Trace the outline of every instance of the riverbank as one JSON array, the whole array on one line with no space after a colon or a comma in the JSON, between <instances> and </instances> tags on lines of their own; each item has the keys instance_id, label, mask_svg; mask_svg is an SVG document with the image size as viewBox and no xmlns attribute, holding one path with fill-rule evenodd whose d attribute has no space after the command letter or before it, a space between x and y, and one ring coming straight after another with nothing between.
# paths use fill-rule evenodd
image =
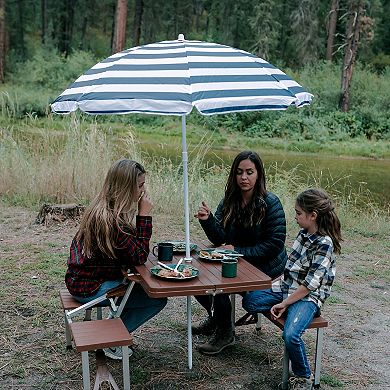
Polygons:
<instances>
[{"instance_id":1,"label":"riverbank","mask_svg":"<svg viewBox=\"0 0 390 390\"><path fill-rule=\"evenodd\" d=\"M2 260L0 298L2 302L0 321L2 340L0 344L0 387L6 389L77 390L82 388L81 354L65 349L65 330L57 291L62 287L69 245L78 225L72 221L35 226L36 212L25 208L7 206L0 202L0 255ZM323 314L329 321L329 327L325 331L321 385L322 390L374 390L387 388L390 378L388 369L389 355L386 341L390 330L389 304L390 266L388 232L374 232L370 226L356 230L352 227L343 230L344 240L341 254L338 258L336 280L332 293L323 310ZM170 300L163 312L134 333L135 352L130 361L131 381L133 390L238 390L274 390L280 382L283 345L280 331L265 319L261 332L256 332L254 326L237 327L237 343L217 357L206 357L194 351L194 367L191 371L186 368L186 328L185 299L178 297ZM183 225L172 222L170 214L155 211L153 242L171 238L183 239ZM308 347L308 355L313 366L315 333L309 330L304 337ZM109 360L109 367L121 388L121 363ZM191 237L194 241L205 238L197 223L191 227ZM193 301L193 321L201 319L205 315L197 303ZM286 245L291 246L297 227L291 224ZM237 316L243 313L237 299ZM196 337L194 341L199 344L203 339Z\"/></svg>"},{"instance_id":2,"label":"riverbank","mask_svg":"<svg viewBox=\"0 0 390 390\"><path fill-rule=\"evenodd\" d=\"M304 135L297 134L293 136L279 137L269 137L261 133L257 134L234 130L225 125L199 120L199 115L190 115L187 120L187 140L189 149L199 148L203 144L211 145L214 150L231 150L255 149L267 153L309 154L352 158L356 157L374 159L390 159L390 140L369 140L362 136L353 138L333 140L319 133L310 136L307 140ZM83 115L59 116L50 114L46 117L37 118L33 115L20 119L0 115L0 140L10 132L22 138L43 136L43 133L50 132L60 138L67 134L74 126L78 126L83 131L93 128L111 137L118 138L127 137L129 132L133 134L136 142L152 147L181 147L181 118L175 117L163 117L143 115L136 115L104 117L94 117Z\"/></svg>"},{"instance_id":3,"label":"riverbank","mask_svg":"<svg viewBox=\"0 0 390 390\"><path fill-rule=\"evenodd\" d=\"M166 205L173 200L179 205L183 203L181 191L183 180L181 169L181 127L179 121L167 121L170 127L133 126L128 124L119 126L117 122L89 123L81 115L65 118L51 117L46 120L27 118L1 130L0 155L0 169L3 173L0 182L0 195L11 204L38 208L43 203L67 203L72 202L89 203L100 187L102 175L115 160L123 156L142 161L147 168L153 196L159 205ZM290 202L294 194L310 186L320 186L329 191L340 204L358 205L377 213L378 206L388 214L390 210L388 180L390 159L375 160L371 159L360 160L356 157L344 159L313 154L280 151L273 149L270 153L249 143L247 138L242 139L233 133L219 131L211 132L189 124L188 134L190 199L190 209L195 210L201 200L208 199L212 206L222 197L224 185L231 162L238 150L250 148L260 153L266 167L269 189ZM180 218L177 210L172 206L172 212ZM167 189L161 193L160 188Z\"/></svg>"}]
</instances>

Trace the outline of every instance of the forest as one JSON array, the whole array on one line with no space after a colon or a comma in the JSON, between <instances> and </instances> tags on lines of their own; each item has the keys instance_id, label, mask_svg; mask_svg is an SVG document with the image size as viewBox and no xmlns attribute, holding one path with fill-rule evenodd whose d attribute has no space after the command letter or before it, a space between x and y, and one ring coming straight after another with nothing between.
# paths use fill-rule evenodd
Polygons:
<instances>
[{"instance_id":1,"label":"forest","mask_svg":"<svg viewBox=\"0 0 390 390\"><path fill-rule=\"evenodd\" d=\"M228 126L233 131L242 131L253 135L260 134L265 137L342 140L346 139L385 140L390 139L390 28L390 0L300 0L294 1L256 0L65 0L60 2L51 0L0 0L0 113L2 117L18 119L28 115L44 117L50 112L49 103L76 78L95 63L114 53L130 47L159 41L176 39L179 33L183 33L186 39L215 42L239 48L264 58L290 75L315 96L310 109L290 111L282 118L269 112L236 115L229 118L223 115L212 121L212 126Z\"/></svg>"}]
</instances>

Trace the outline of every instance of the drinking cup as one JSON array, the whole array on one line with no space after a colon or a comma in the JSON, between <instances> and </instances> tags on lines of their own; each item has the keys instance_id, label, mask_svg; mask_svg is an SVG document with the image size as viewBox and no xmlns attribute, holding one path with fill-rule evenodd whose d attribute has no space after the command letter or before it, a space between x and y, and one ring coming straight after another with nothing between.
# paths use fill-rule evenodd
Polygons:
<instances>
[{"instance_id":1,"label":"drinking cup","mask_svg":"<svg viewBox=\"0 0 390 390\"><path fill-rule=\"evenodd\" d=\"M225 277L230 277L230 278L238 276L237 275L237 265L238 261L236 258L232 258L226 257L221 261L222 265L222 276Z\"/></svg>"},{"instance_id":2,"label":"drinking cup","mask_svg":"<svg viewBox=\"0 0 390 390\"><path fill-rule=\"evenodd\" d=\"M169 262L173 260L173 245L172 243L168 243L162 242L163 243L159 243L153 247L152 253L157 257L159 261L162 261ZM157 255L156 252L156 248L157 250Z\"/></svg>"}]
</instances>

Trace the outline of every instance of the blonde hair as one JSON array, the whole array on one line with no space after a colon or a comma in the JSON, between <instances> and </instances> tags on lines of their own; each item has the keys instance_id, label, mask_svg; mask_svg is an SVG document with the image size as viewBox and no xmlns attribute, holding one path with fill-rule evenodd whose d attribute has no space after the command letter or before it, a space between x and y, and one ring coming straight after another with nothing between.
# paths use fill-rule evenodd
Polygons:
<instances>
[{"instance_id":1,"label":"blonde hair","mask_svg":"<svg viewBox=\"0 0 390 390\"><path fill-rule=\"evenodd\" d=\"M135 161L127 159L120 159L112 165L107 174L102 188L100 192L94 199L84 213L77 236L77 240L83 240L83 253L90 258L97 249L110 258L116 258L115 251L115 242L118 231L123 231L129 234L134 230L132 223L136 210L135 206L137 201L136 197L138 193L138 177L146 172L142 165Z\"/></svg>"},{"instance_id":2,"label":"blonde hair","mask_svg":"<svg viewBox=\"0 0 390 390\"><path fill-rule=\"evenodd\" d=\"M316 212L317 216L316 221L318 228L318 232L322 235L328 235L332 240L335 252L340 254L341 248L340 242L342 241L341 232L341 225L332 201L328 194L324 190L317 188L310 188L299 194L296 201L300 208L307 213Z\"/></svg>"}]
</instances>

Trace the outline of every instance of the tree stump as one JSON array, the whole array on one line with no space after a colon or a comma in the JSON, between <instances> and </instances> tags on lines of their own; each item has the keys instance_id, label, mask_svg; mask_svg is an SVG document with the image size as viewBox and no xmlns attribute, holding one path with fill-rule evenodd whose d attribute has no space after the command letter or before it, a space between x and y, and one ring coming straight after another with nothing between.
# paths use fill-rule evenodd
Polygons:
<instances>
[{"instance_id":1,"label":"tree stump","mask_svg":"<svg viewBox=\"0 0 390 390\"><path fill-rule=\"evenodd\" d=\"M78 204L53 204L55 205L47 204L43 204L39 213L36 218L35 223L40 224L47 224L51 222L63 222L69 219L74 220L79 220L85 210L85 206Z\"/></svg>"}]
</instances>

